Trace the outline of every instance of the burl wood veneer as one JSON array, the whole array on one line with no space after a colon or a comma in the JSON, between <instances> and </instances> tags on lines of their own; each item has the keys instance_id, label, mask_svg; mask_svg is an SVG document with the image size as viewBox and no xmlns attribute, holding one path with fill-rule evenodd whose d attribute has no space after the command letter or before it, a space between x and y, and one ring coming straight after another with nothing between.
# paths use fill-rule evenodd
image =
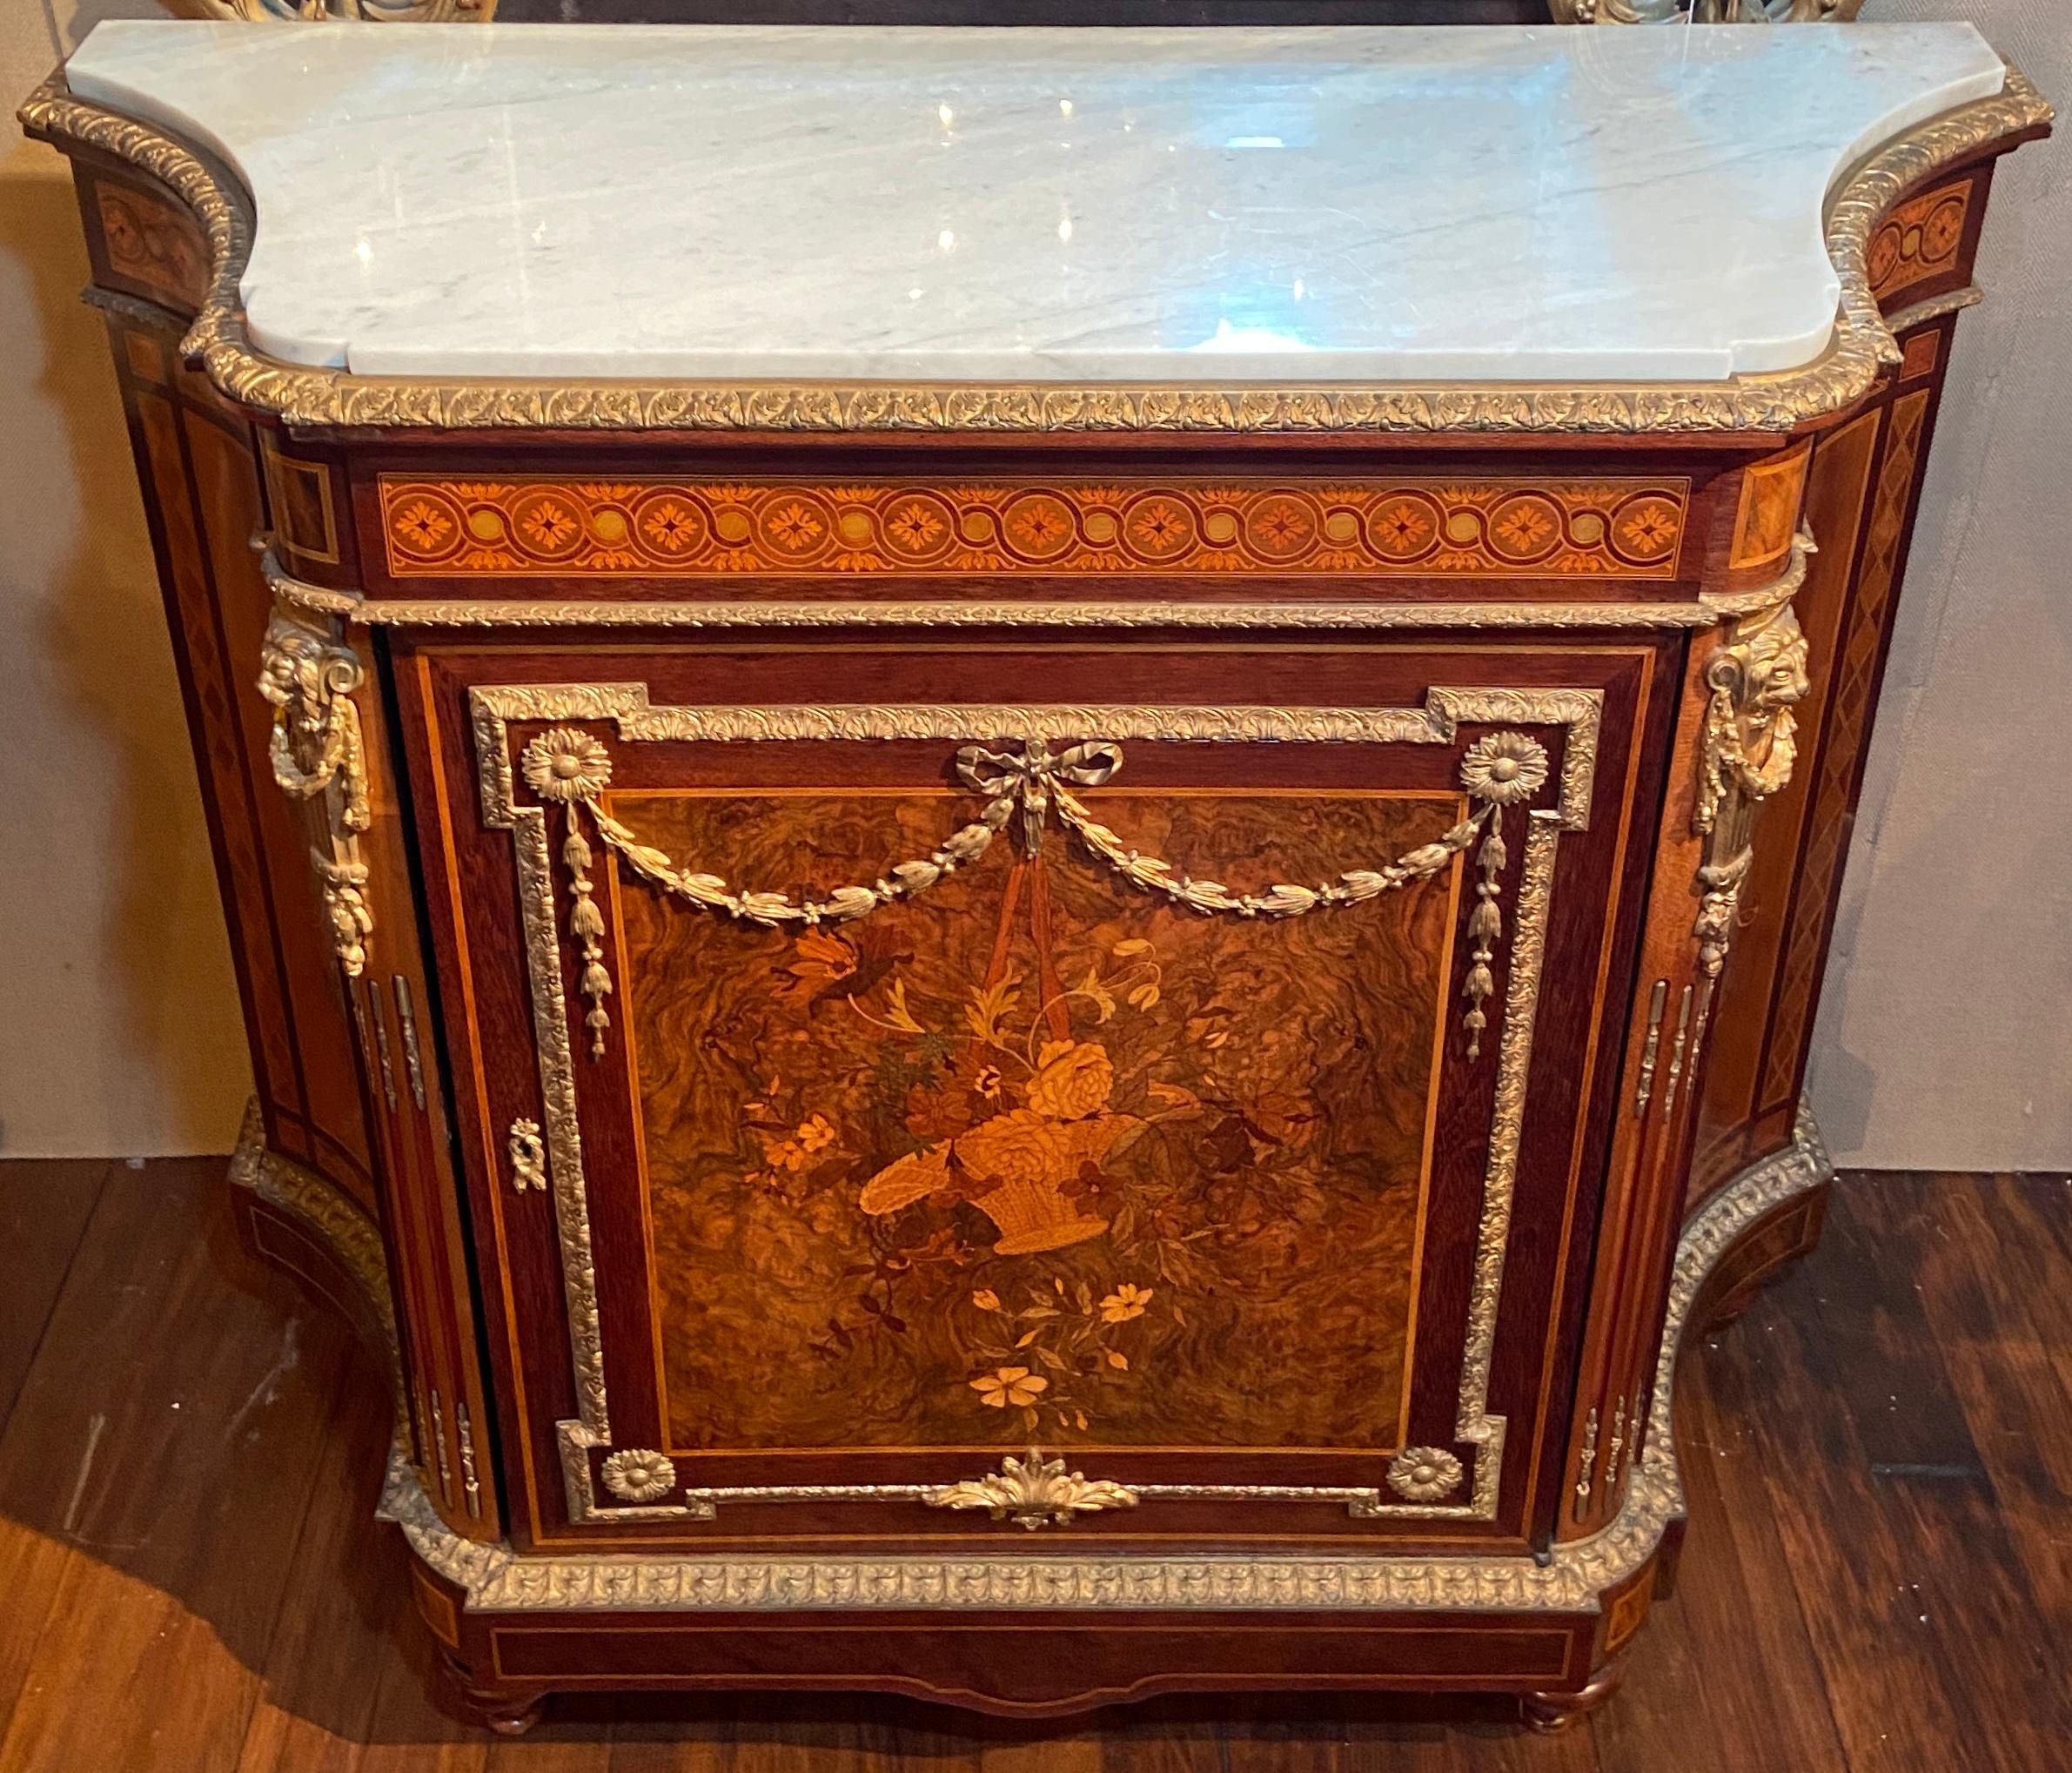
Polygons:
<instances>
[{"instance_id":1,"label":"burl wood veneer","mask_svg":"<svg viewBox=\"0 0 2072 1773\"><path fill-rule=\"evenodd\" d=\"M197 146L46 86L23 118L70 155L162 572L245 1002L258 1097L232 1172L252 1242L356 1317L396 1372L399 1434L384 1507L410 1538L420 1611L478 1714L517 1729L547 1692L607 1685L872 1688L1033 1715L1170 1689L1253 1686L1508 1690L1546 1728L1608 1694L1681 1528L1669 1397L1680 1339L1813 1239L1828 1170L1799 1091L1846 839L1922 466L1996 155L2043 131L2049 113L2017 77L1886 146L1835 193L1829 238L1849 297L1831 353L1801 375L1700 388L1405 393L1391 424L1184 392L1179 430L1132 395L1064 425L998 403L985 424L828 420L826 408L635 395L422 385L270 363L243 338L235 292L251 220L238 183Z\"/></svg>"}]
</instances>

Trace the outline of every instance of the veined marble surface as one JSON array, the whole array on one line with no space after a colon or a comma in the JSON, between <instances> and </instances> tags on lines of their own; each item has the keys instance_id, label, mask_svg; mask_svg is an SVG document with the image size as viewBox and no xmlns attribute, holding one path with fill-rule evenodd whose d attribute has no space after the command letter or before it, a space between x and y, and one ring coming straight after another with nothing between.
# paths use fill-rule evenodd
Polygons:
<instances>
[{"instance_id":1,"label":"veined marble surface","mask_svg":"<svg viewBox=\"0 0 2072 1773\"><path fill-rule=\"evenodd\" d=\"M243 289L254 343L276 357L370 373L1078 382L1709 379L1804 365L1830 340L1840 288L1822 245L1823 197L1855 159L1915 122L2002 90L2003 65L1971 26L1040 30L573 26L277 26L188 22L102 23L68 64L73 91L214 147L252 190L258 227Z\"/></svg>"}]
</instances>

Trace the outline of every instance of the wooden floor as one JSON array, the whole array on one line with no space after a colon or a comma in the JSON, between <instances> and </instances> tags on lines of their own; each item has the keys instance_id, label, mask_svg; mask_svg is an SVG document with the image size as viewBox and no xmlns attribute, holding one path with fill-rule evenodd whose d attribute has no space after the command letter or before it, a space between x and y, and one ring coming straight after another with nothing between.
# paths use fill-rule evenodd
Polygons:
<instances>
[{"instance_id":1,"label":"wooden floor","mask_svg":"<svg viewBox=\"0 0 2072 1773\"><path fill-rule=\"evenodd\" d=\"M1613 1773L2055 1772L2072 1761L2072 1183L2039 1179L1864 1175L1843 1182L1819 1255L1686 1363L1680 1407L1693 1510L1677 1596L1659 1606L1635 1647L1626 1690L1592 1722L1559 1738L1519 1735L1506 1707L1334 1701L1162 1702L1065 1726L1003 1725L897 1702L562 1702L532 1738L502 1743L451 1722L426 1695L424 1643L405 1600L401 1541L371 1519L388 1418L376 1373L337 1324L238 1250L225 1210L219 1160L124 1165L11 1162L0 1174L0 1773L1475 1773L1495 1769Z\"/></svg>"}]
</instances>

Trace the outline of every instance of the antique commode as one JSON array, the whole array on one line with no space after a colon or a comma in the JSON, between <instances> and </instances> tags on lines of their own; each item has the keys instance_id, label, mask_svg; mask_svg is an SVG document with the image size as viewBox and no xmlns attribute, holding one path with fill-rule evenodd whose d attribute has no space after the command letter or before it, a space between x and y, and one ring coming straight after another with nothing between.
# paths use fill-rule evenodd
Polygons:
<instances>
[{"instance_id":1,"label":"antique commode","mask_svg":"<svg viewBox=\"0 0 2072 1773\"><path fill-rule=\"evenodd\" d=\"M392 1367L399 1409L383 1511L407 1535L419 1605L475 1716L519 1729L548 1691L611 1685L875 1688L1031 1714L1180 1688L1325 1686L1510 1691L1550 1728L1608 1693L1681 1529L1670 1394L1679 1343L1815 1238L1827 1167L1797 1097L1848 826L1928 440L1997 155L2046 131L2048 107L1968 27L933 32L176 24L103 25L21 115L71 158L178 646L248 1019L258 1096L231 1177L251 1243L353 1314Z\"/></svg>"}]
</instances>

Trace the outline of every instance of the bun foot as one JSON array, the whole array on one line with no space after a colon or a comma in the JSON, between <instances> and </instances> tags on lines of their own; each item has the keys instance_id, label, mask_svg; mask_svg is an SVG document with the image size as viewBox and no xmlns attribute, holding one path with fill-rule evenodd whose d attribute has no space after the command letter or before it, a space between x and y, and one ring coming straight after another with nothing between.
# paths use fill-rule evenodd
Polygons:
<instances>
[{"instance_id":1,"label":"bun foot","mask_svg":"<svg viewBox=\"0 0 2072 1773\"><path fill-rule=\"evenodd\" d=\"M1615 1659L1596 1670L1585 1686L1575 1692L1534 1691L1519 1696L1519 1710L1522 1722L1537 1733L1552 1734L1565 1730L1580 1718L1604 1704L1616 1691L1624 1676L1624 1657Z\"/></svg>"},{"instance_id":2,"label":"bun foot","mask_svg":"<svg viewBox=\"0 0 2072 1773\"><path fill-rule=\"evenodd\" d=\"M526 1734L540 1722L544 1708L544 1696L540 1696L517 1708L486 1709L480 1720L489 1730L501 1736L518 1737Z\"/></svg>"},{"instance_id":3,"label":"bun foot","mask_svg":"<svg viewBox=\"0 0 2072 1773\"><path fill-rule=\"evenodd\" d=\"M541 1718L546 1695L544 1689L494 1686L477 1682L465 1665L449 1654L443 1657L447 1680L447 1690L458 1712L466 1721L501 1736L516 1737L526 1735Z\"/></svg>"}]
</instances>

